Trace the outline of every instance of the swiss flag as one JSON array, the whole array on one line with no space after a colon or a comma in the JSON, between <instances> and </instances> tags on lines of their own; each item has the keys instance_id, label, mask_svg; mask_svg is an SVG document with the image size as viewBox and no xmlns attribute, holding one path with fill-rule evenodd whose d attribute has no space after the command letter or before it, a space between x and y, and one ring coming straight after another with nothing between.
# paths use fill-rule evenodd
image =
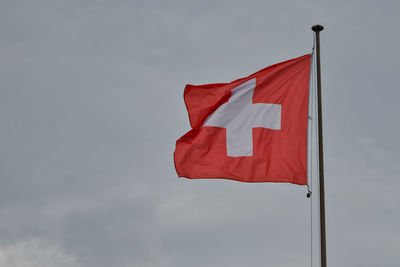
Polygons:
<instances>
[{"instance_id":1,"label":"swiss flag","mask_svg":"<svg viewBox=\"0 0 400 267\"><path fill-rule=\"evenodd\" d=\"M180 177L194 178L220 178L231 179L246 182L287 182L302 185L307 184L307 132L308 110L308 95L311 55L307 54L303 56L270 66L247 77L239 79L229 83L223 83L203 85L187 85L184 94L185 103L187 108L192 129L177 141L174 156L176 171Z\"/></svg>"}]
</instances>

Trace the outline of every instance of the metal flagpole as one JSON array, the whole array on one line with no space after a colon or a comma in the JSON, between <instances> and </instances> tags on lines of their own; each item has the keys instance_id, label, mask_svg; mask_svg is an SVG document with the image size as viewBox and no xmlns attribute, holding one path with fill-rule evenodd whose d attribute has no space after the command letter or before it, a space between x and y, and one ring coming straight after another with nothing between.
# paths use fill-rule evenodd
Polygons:
<instances>
[{"instance_id":1,"label":"metal flagpole","mask_svg":"<svg viewBox=\"0 0 400 267\"><path fill-rule=\"evenodd\" d=\"M312 26L312 30L315 32L316 42L316 51L317 59L316 57L317 71L317 80L318 110L318 129L319 151L319 179L320 211L320 231L321 241L320 245L321 253L321 267L327 267L326 250L326 238L325 215L325 203L324 180L324 171L323 148L323 143L322 120L322 114L321 91L321 79L320 56L320 44L319 33L325 28L321 25L316 25Z\"/></svg>"}]
</instances>

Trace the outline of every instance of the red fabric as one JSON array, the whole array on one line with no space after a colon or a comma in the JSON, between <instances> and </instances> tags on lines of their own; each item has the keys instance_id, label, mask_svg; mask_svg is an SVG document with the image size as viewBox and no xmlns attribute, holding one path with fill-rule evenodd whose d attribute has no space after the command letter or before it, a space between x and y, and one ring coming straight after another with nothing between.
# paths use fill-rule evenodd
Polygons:
<instances>
[{"instance_id":1,"label":"red fabric","mask_svg":"<svg viewBox=\"0 0 400 267\"><path fill-rule=\"evenodd\" d=\"M225 83L202 85L187 85L184 94L185 103L187 108L192 129L177 141L174 156L175 166L179 177L195 178L223 178L246 182L287 182L302 185L307 184L307 137L308 95L311 55L307 54L303 56L270 66L244 78L236 80L230 83ZM253 103L264 103L281 104L281 130L276 130L261 128L253 128L253 156L233 157L227 156L226 141L226 128L202 126L207 117L215 111L219 106L228 101L231 95L231 90L241 84L256 77L256 85L253 96Z\"/></svg>"}]
</instances>

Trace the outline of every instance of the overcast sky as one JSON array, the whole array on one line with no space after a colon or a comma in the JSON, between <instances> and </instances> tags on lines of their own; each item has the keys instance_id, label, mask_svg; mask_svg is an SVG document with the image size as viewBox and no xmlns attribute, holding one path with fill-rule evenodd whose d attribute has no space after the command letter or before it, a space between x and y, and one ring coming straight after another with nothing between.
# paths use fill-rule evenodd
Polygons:
<instances>
[{"instance_id":1,"label":"overcast sky","mask_svg":"<svg viewBox=\"0 0 400 267\"><path fill-rule=\"evenodd\" d=\"M400 183L399 68L399 1L249 1L88 1L37 0L15 1L0 1L0 244L0 266L5 267L157 267L250 266L297 267L310 266L310 200L305 197L306 189L302 186L270 183L250 184L224 180L190 180L177 178L172 157L176 140L190 129L182 93L186 83L199 84L230 81L250 74L266 66L311 52L313 37L310 27L318 22L326 27L321 36L325 152L328 266L354 267L398 266L400 259ZM314 240L314 267L318 262L318 250Z\"/></svg>"}]
</instances>

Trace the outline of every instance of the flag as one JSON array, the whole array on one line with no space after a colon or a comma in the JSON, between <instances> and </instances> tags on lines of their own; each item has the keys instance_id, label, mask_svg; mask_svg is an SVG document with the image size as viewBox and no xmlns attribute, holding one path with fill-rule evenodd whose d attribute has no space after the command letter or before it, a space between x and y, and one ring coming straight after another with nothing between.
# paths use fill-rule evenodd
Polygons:
<instances>
[{"instance_id":1,"label":"flag","mask_svg":"<svg viewBox=\"0 0 400 267\"><path fill-rule=\"evenodd\" d=\"M222 83L202 85L185 85L184 98L192 129L184 135L177 141L174 156L175 167L179 177L196 178L219 178L230 179L245 182L285 182L303 185L307 184L307 133L308 111L308 95L311 55L307 54L303 56L267 67L247 77L239 79L229 83Z\"/></svg>"}]
</instances>

